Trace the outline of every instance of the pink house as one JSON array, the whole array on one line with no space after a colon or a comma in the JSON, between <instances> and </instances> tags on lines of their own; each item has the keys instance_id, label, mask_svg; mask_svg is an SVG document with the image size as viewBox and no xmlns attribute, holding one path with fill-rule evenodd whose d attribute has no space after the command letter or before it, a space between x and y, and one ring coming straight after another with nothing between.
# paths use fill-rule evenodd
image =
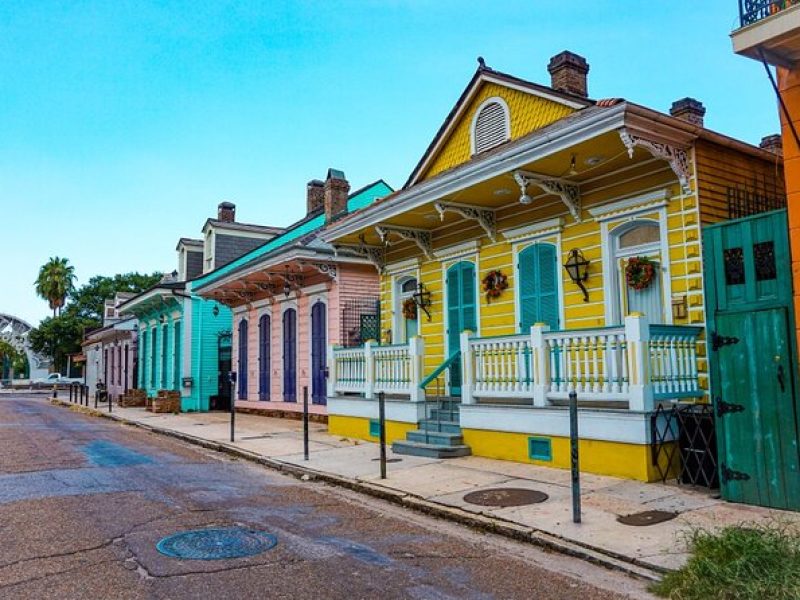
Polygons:
<instances>
[{"instance_id":1,"label":"pink house","mask_svg":"<svg viewBox=\"0 0 800 600\"><path fill-rule=\"evenodd\" d=\"M232 366L237 373L236 408L279 413L300 413L303 406L303 393L308 392L311 413L324 416L326 400L327 350L329 343L346 346L360 345L365 340L379 338L379 275L366 250L338 249L318 239L318 232L329 223L393 192L381 179L352 193L342 171L330 169L325 182L314 180L307 184L307 215L277 237L194 283L193 290L202 296L230 306L233 311Z\"/></svg>"}]
</instances>

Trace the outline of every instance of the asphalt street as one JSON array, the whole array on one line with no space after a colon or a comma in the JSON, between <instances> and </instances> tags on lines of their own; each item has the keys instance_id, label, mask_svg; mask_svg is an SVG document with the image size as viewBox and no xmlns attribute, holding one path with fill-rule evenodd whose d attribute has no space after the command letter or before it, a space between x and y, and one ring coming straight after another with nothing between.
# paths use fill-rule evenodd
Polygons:
<instances>
[{"instance_id":1,"label":"asphalt street","mask_svg":"<svg viewBox=\"0 0 800 600\"><path fill-rule=\"evenodd\" d=\"M511 598L646 598L645 584L572 558L546 553L532 546L481 533L317 482L301 480L153 433L53 405L43 398L0 397L0 599L143 598L348 598L474 599ZM273 548L249 557L215 560L192 560L165 556L155 547L162 538L184 531L236 527L270 533L278 542Z\"/></svg>"}]
</instances>

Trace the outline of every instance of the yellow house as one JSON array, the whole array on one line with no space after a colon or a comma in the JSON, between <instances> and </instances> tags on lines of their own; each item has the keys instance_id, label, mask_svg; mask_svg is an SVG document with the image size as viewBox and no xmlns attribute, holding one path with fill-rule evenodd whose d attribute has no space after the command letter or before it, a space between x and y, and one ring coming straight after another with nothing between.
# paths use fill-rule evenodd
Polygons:
<instances>
[{"instance_id":1,"label":"yellow house","mask_svg":"<svg viewBox=\"0 0 800 600\"><path fill-rule=\"evenodd\" d=\"M688 97L673 104L670 116L621 99L594 101L587 97L588 64L584 58L565 51L550 60L551 86L538 85L491 69L482 62L403 188L329 226L322 238L368 257L381 272L381 338L358 348L329 349L328 407L330 432L374 440L378 393L386 394L387 433L397 452L442 456L475 455L563 467L569 466L568 395L578 393L582 470L650 481L657 477L651 451L653 414L659 402L704 401L707 388L701 226L738 215L731 189L754 182L773 190L783 185L779 155L703 128L704 106Z\"/></svg>"}]
</instances>

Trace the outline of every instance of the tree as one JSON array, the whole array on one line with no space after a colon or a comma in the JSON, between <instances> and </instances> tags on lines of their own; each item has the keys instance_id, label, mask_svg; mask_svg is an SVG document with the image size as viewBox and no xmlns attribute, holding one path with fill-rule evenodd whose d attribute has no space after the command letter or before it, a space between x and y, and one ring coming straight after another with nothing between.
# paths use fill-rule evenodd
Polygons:
<instances>
[{"instance_id":1,"label":"tree","mask_svg":"<svg viewBox=\"0 0 800 600\"><path fill-rule=\"evenodd\" d=\"M95 320L101 323L103 319L104 302L108 299L113 298L116 294L121 292L138 293L147 289L158 283L162 276L159 272L148 275L135 272L121 274L117 274L111 277L97 275L91 278L86 284L71 292L67 309L74 312L81 317Z\"/></svg>"},{"instance_id":2,"label":"tree","mask_svg":"<svg viewBox=\"0 0 800 600\"><path fill-rule=\"evenodd\" d=\"M161 273L155 273L150 275L134 272L110 276L94 276L84 285L79 288L70 290L65 308L56 315L44 319L37 328L31 331L29 339L33 350L51 357L57 370L63 373L67 360L66 355L80 351L85 332L102 326L104 305L105 300L113 297L120 292L140 293L156 284L161 279Z\"/></svg>"},{"instance_id":3,"label":"tree","mask_svg":"<svg viewBox=\"0 0 800 600\"><path fill-rule=\"evenodd\" d=\"M54 317L64 305L67 297L74 289L75 276L74 271L74 266L70 265L68 258L53 257L40 268L35 284L37 295L48 302Z\"/></svg>"}]
</instances>

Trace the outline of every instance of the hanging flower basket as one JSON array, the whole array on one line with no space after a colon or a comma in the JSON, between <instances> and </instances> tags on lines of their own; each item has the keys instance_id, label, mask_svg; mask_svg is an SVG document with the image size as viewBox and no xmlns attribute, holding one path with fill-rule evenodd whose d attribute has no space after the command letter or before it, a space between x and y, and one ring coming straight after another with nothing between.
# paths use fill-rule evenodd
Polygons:
<instances>
[{"instance_id":1,"label":"hanging flower basket","mask_svg":"<svg viewBox=\"0 0 800 600\"><path fill-rule=\"evenodd\" d=\"M416 302L414 298L409 297L404 300L402 304L402 313L404 318L408 320L417 320L417 306Z\"/></svg>"},{"instance_id":2,"label":"hanging flower basket","mask_svg":"<svg viewBox=\"0 0 800 600\"><path fill-rule=\"evenodd\" d=\"M637 291L643 290L649 287L652 283L658 266L656 262L646 257L631 257L627 262L625 269L626 282L629 287Z\"/></svg>"},{"instance_id":3,"label":"hanging flower basket","mask_svg":"<svg viewBox=\"0 0 800 600\"><path fill-rule=\"evenodd\" d=\"M492 270L482 279L482 287L488 303L494 298L498 298L504 290L508 288L508 277L499 270Z\"/></svg>"}]
</instances>

